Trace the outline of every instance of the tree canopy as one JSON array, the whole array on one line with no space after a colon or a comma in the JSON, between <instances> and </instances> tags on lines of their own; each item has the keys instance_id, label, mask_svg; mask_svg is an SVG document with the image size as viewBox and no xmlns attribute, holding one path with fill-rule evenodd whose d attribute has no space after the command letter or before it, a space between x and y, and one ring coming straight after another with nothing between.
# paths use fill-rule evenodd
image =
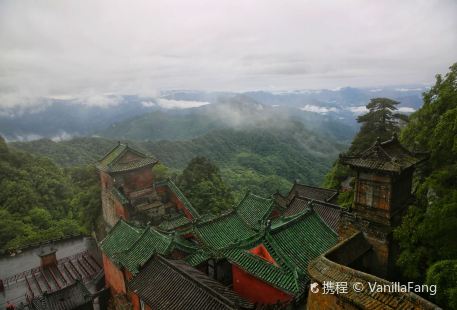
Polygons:
<instances>
[{"instance_id":1,"label":"tree canopy","mask_svg":"<svg viewBox=\"0 0 457 310\"><path fill-rule=\"evenodd\" d=\"M178 185L190 201L197 209L200 213L216 213L232 207L234 202L233 196L223 181L218 167L205 157L197 157L192 159L184 170L182 174L178 179Z\"/></svg>"},{"instance_id":2,"label":"tree canopy","mask_svg":"<svg viewBox=\"0 0 457 310\"><path fill-rule=\"evenodd\" d=\"M75 233L82 233L90 231L93 222L99 211L100 199L97 177L93 168L75 168L64 171L53 164L50 160L9 149L4 140L0 136L0 199L0 251L17 248L31 243L56 238Z\"/></svg>"},{"instance_id":3,"label":"tree canopy","mask_svg":"<svg viewBox=\"0 0 457 310\"><path fill-rule=\"evenodd\" d=\"M356 122L362 123L361 128L351 144L350 152L357 152L362 151L369 147L378 136L383 141L389 139L395 131L397 134L400 130L401 123L407 121L407 115L396 113L398 102L388 98L373 98L366 106L368 112L358 117Z\"/></svg>"},{"instance_id":4,"label":"tree canopy","mask_svg":"<svg viewBox=\"0 0 457 310\"><path fill-rule=\"evenodd\" d=\"M365 106L368 112L358 117L357 121L362 124L359 131L353 140L349 149L349 153L357 153L363 151L371 146L378 137L383 141L390 139L394 133L399 133L402 126L408 121L408 117L404 114L396 113L398 102L388 98L374 98ZM339 189L342 182L346 180L350 175L350 169L341 165L337 159L330 171L326 174L323 186L329 188ZM340 196L340 204L347 206L352 195L349 194Z\"/></svg>"},{"instance_id":5,"label":"tree canopy","mask_svg":"<svg viewBox=\"0 0 457 310\"><path fill-rule=\"evenodd\" d=\"M418 281L430 281L443 278L443 272L447 274L445 279L457 279L457 270L454 263L457 258L457 109L457 64L454 64L444 78L437 74L435 85L423 95L424 101L423 107L415 113L411 115L409 125L402 131L401 139L404 144L411 148L430 153L430 159L422 168L417 171L415 181L415 203L411 205L402 224L395 232L395 237L399 241L401 251L398 263L406 277ZM437 296L436 302L445 307L453 308L457 306L456 294L457 288L457 281L442 281L437 289L444 293ZM451 266L450 259L454 267L443 271L443 266Z\"/></svg>"}]
</instances>

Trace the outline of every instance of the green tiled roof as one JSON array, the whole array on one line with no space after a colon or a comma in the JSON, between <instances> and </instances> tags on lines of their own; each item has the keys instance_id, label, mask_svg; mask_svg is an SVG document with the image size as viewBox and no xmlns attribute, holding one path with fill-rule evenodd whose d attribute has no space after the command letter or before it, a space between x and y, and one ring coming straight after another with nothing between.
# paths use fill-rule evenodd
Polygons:
<instances>
[{"instance_id":1,"label":"green tiled roof","mask_svg":"<svg viewBox=\"0 0 457 310\"><path fill-rule=\"evenodd\" d=\"M141 266L148 261L150 257L156 253L164 255L168 254L173 248L175 241L172 236L166 235L159 232L150 227L140 228L135 227L120 219L108 234L106 238L101 242L100 247L103 252L115 263L126 268L135 275Z\"/></svg>"},{"instance_id":2,"label":"green tiled roof","mask_svg":"<svg viewBox=\"0 0 457 310\"><path fill-rule=\"evenodd\" d=\"M189 219L182 215L172 218L164 218L161 223L157 226L160 230L168 231L172 231L178 228L186 226L190 224L191 223Z\"/></svg>"},{"instance_id":3,"label":"green tiled roof","mask_svg":"<svg viewBox=\"0 0 457 310\"><path fill-rule=\"evenodd\" d=\"M192 254L191 254L185 258L185 261L191 265L195 267L211 258L211 255L202 250L200 250L196 252Z\"/></svg>"},{"instance_id":4,"label":"green tiled roof","mask_svg":"<svg viewBox=\"0 0 457 310\"><path fill-rule=\"evenodd\" d=\"M157 163L157 160L151 156L143 153L128 146L128 145L120 143L115 147L102 158L95 166L100 170L108 172L119 172L126 171L143 167ZM135 154L139 158L128 162L121 162L120 159L128 152Z\"/></svg>"},{"instance_id":5,"label":"green tiled roof","mask_svg":"<svg viewBox=\"0 0 457 310\"><path fill-rule=\"evenodd\" d=\"M281 225L274 227L267 233L266 237L269 242L276 252L281 253L284 258L288 261L289 265L298 267L306 275L308 263L313 259L325 252L337 243L337 234L330 229L320 218L314 211L311 210L295 217Z\"/></svg>"},{"instance_id":6,"label":"green tiled roof","mask_svg":"<svg viewBox=\"0 0 457 310\"><path fill-rule=\"evenodd\" d=\"M133 245L126 250L114 254L114 260L121 265L134 274L138 273L140 267L144 264L156 253L166 255L171 250L172 240L171 236L166 236L149 227L145 228L143 233Z\"/></svg>"},{"instance_id":7,"label":"green tiled roof","mask_svg":"<svg viewBox=\"0 0 457 310\"><path fill-rule=\"evenodd\" d=\"M194 253L199 250L199 246L196 244L186 239L179 235L175 235L174 237L173 235L173 247L187 253Z\"/></svg>"},{"instance_id":8,"label":"green tiled roof","mask_svg":"<svg viewBox=\"0 0 457 310\"><path fill-rule=\"evenodd\" d=\"M258 233L258 240L252 239L248 242L241 243L219 250L230 262L252 275L286 292L288 292L297 296L305 292L304 289L308 280L307 271L307 267L309 262L336 244L337 240L337 236L319 217L313 210L307 210L299 214L286 218L282 218L266 229L265 235ZM276 262L276 264L273 264L264 259L249 252L249 249L255 247L258 243L262 243Z\"/></svg>"},{"instance_id":9,"label":"green tiled roof","mask_svg":"<svg viewBox=\"0 0 457 310\"><path fill-rule=\"evenodd\" d=\"M239 215L234 210L221 216L196 225L195 230L198 237L204 244L214 249L222 249L237 243L246 239L256 238L258 236L258 232L253 229L245 223Z\"/></svg>"},{"instance_id":10,"label":"green tiled roof","mask_svg":"<svg viewBox=\"0 0 457 310\"><path fill-rule=\"evenodd\" d=\"M274 204L274 201L271 199L266 199L255 195L249 192L248 191L236 208L236 210L240 217L250 226L256 229L260 229L261 225L270 214Z\"/></svg>"},{"instance_id":11,"label":"green tiled roof","mask_svg":"<svg viewBox=\"0 0 457 310\"><path fill-rule=\"evenodd\" d=\"M188 211L192 214L193 218L197 219L198 217L199 219L200 215L198 212L192 205L181 191L174 183L172 180L168 179L166 184L167 184L171 191L175 193L178 198L185 206Z\"/></svg>"},{"instance_id":12,"label":"green tiled roof","mask_svg":"<svg viewBox=\"0 0 457 310\"><path fill-rule=\"evenodd\" d=\"M246 272L262 280L279 289L295 295L303 293L306 284L298 275L295 271L281 266L277 266L269 262L264 259L245 250L235 248L224 251L225 256L227 257L228 261L237 266Z\"/></svg>"},{"instance_id":13,"label":"green tiled roof","mask_svg":"<svg viewBox=\"0 0 457 310\"><path fill-rule=\"evenodd\" d=\"M119 144L106 154L99 162L99 164L104 166L108 166L112 163L127 149L127 145L119 143Z\"/></svg>"},{"instance_id":14,"label":"green tiled roof","mask_svg":"<svg viewBox=\"0 0 457 310\"><path fill-rule=\"evenodd\" d=\"M381 143L378 139L371 147L364 151L357 154L347 155L340 155L340 161L341 163L352 167L373 170L399 173L403 170L412 167L428 158L428 154L420 154L411 152L401 145L397 138L395 134L391 139Z\"/></svg>"},{"instance_id":15,"label":"green tiled roof","mask_svg":"<svg viewBox=\"0 0 457 310\"><path fill-rule=\"evenodd\" d=\"M101 241L100 247L103 252L109 257L113 257L115 253L117 253L128 249L132 245L133 245L138 238L142 235L144 229L137 228L130 225L123 220L121 218L114 226L110 231L106 237Z\"/></svg>"}]
</instances>

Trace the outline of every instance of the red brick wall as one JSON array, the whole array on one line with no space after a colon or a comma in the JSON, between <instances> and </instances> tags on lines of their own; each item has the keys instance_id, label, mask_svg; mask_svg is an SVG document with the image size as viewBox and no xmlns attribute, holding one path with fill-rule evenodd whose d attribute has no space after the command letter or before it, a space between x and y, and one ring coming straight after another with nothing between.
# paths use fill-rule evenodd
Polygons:
<instances>
[{"instance_id":1,"label":"red brick wall","mask_svg":"<svg viewBox=\"0 0 457 310\"><path fill-rule=\"evenodd\" d=\"M104 254L102 254L103 260L103 266L105 274L105 280L106 286L110 287L112 295L119 294L126 294L126 288L124 279L124 275L121 270L119 270L117 266L110 261L108 257Z\"/></svg>"},{"instance_id":2,"label":"red brick wall","mask_svg":"<svg viewBox=\"0 0 457 310\"><path fill-rule=\"evenodd\" d=\"M185 206L178 198L174 193L171 193L171 197L170 200L175 204L177 208L183 211L185 216L189 219L191 220L193 219L192 215L189 211Z\"/></svg>"},{"instance_id":3,"label":"red brick wall","mask_svg":"<svg viewBox=\"0 0 457 310\"><path fill-rule=\"evenodd\" d=\"M250 301L254 303L269 304L274 304L278 302L286 302L292 300L293 296L289 295L258 279L245 272L236 266L232 265L233 286L233 290L241 296Z\"/></svg>"},{"instance_id":4,"label":"red brick wall","mask_svg":"<svg viewBox=\"0 0 457 310\"><path fill-rule=\"evenodd\" d=\"M153 182L153 175L151 166L142 168L123 174L124 185L123 185L125 193L130 193L130 192L146 188L152 186Z\"/></svg>"},{"instance_id":5,"label":"red brick wall","mask_svg":"<svg viewBox=\"0 0 457 310\"><path fill-rule=\"evenodd\" d=\"M118 218L122 218L123 219L128 220L128 215L127 211L120 202L116 199L115 198L114 203L115 213Z\"/></svg>"},{"instance_id":6,"label":"red brick wall","mask_svg":"<svg viewBox=\"0 0 457 310\"><path fill-rule=\"evenodd\" d=\"M110 175L104 172L100 171L100 177L102 190L106 190L107 188L111 188L112 184L112 179Z\"/></svg>"}]
</instances>

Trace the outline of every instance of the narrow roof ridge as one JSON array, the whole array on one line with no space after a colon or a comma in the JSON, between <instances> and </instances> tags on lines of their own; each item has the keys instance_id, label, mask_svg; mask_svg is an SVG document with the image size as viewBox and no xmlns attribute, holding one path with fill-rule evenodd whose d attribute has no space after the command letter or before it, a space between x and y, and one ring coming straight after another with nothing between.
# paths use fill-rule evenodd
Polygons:
<instances>
[{"instance_id":1,"label":"narrow roof ridge","mask_svg":"<svg viewBox=\"0 0 457 310\"><path fill-rule=\"evenodd\" d=\"M343 208L337 204L334 204L327 201L315 199L311 199L303 196L299 196L298 194L297 198L304 200L307 200L311 202L309 203L314 203L323 204L330 207L341 210Z\"/></svg>"},{"instance_id":2,"label":"narrow roof ridge","mask_svg":"<svg viewBox=\"0 0 457 310\"><path fill-rule=\"evenodd\" d=\"M170 188L178 197L178 198L183 200L182 202L192 215L193 217L197 218L201 217L200 216L199 212L195 209L191 203L184 194L174 182L169 178L167 180L167 184Z\"/></svg>"},{"instance_id":3,"label":"narrow roof ridge","mask_svg":"<svg viewBox=\"0 0 457 310\"><path fill-rule=\"evenodd\" d=\"M236 214L236 210L234 209L228 209L227 211L217 215L215 215L210 218L204 218L200 220L202 221L197 220L197 221L194 225L195 227L199 227L208 223L211 223L221 219L229 216L233 214Z\"/></svg>"},{"instance_id":4,"label":"narrow roof ridge","mask_svg":"<svg viewBox=\"0 0 457 310\"><path fill-rule=\"evenodd\" d=\"M292 225L296 222L314 213L316 213L312 208L308 208L294 215L287 217L282 218L288 220L288 221L277 225L276 227L270 227L269 232L277 232L287 228Z\"/></svg>"},{"instance_id":5,"label":"narrow roof ridge","mask_svg":"<svg viewBox=\"0 0 457 310\"><path fill-rule=\"evenodd\" d=\"M97 161L97 162L101 162L102 161L117 148L121 146L126 147L126 145L122 143L121 144L119 140L118 143L118 144L112 148L107 152L104 154L102 158Z\"/></svg>"}]
</instances>

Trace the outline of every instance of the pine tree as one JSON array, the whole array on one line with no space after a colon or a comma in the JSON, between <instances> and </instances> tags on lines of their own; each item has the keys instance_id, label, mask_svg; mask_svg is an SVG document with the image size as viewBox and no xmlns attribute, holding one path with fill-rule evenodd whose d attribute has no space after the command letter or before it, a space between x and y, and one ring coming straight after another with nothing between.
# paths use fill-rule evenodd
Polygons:
<instances>
[{"instance_id":1,"label":"pine tree","mask_svg":"<svg viewBox=\"0 0 457 310\"><path fill-rule=\"evenodd\" d=\"M369 112L357 118L357 121L362 124L360 131L354 139L351 145L350 152L355 152L362 151L369 147L378 136L383 141L389 139L393 133L398 133L400 130L400 125L407 120L407 116L402 114L396 113L398 102L387 98L373 98L366 106Z\"/></svg>"}]
</instances>

